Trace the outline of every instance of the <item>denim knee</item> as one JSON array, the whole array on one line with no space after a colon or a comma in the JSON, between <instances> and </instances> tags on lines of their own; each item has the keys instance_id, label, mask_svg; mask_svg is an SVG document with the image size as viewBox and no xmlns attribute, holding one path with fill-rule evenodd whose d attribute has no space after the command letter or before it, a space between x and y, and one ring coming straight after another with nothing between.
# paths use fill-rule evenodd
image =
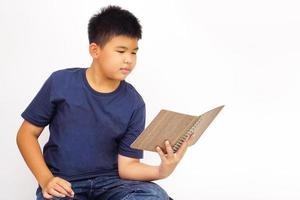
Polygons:
<instances>
[{"instance_id":1,"label":"denim knee","mask_svg":"<svg viewBox=\"0 0 300 200\"><path fill-rule=\"evenodd\" d=\"M143 191L144 192L148 194L150 198L148 199L162 200L169 200L169 197L166 191L161 187L157 184L152 182L147 182L149 183L141 184L140 186Z\"/></svg>"}]
</instances>

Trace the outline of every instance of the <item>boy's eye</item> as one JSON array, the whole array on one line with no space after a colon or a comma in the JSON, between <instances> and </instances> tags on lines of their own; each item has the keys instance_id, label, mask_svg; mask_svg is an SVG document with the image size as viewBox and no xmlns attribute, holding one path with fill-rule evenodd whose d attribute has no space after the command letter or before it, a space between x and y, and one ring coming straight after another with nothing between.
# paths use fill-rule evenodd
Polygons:
<instances>
[{"instance_id":1,"label":"boy's eye","mask_svg":"<svg viewBox=\"0 0 300 200\"><path fill-rule=\"evenodd\" d=\"M124 53L126 51L116 51L119 53ZM136 52L132 52L132 54L136 55Z\"/></svg>"}]
</instances>

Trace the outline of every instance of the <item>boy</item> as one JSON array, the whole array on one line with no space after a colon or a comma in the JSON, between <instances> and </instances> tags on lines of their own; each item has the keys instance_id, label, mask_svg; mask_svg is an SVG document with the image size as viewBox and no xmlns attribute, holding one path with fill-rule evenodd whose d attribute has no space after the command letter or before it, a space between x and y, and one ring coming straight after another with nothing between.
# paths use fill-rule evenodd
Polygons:
<instances>
[{"instance_id":1,"label":"boy","mask_svg":"<svg viewBox=\"0 0 300 200\"><path fill-rule=\"evenodd\" d=\"M128 11L116 6L108 6L92 17L88 23L89 51L93 59L90 68L72 68L56 71L48 78L36 96L22 114L24 120L17 134L17 143L21 153L28 166L38 181L39 186L36 192L37 199L99 199L103 200L136 199L150 200L159 199L165 200L169 198L166 192L156 184L150 181L161 179L170 175L184 154L188 145L187 140L178 152L174 154L168 141L166 141L167 154L163 153L161 149L157 148L161 161L160 166L152 166L139 162L143 155L141 150L131 149L130 145L145 127L145 103L133 86L124 80L133 69L136 63L136 54L138 50L138 41L141 37L141 26L137 18ZM50 132L49 140L44 147L42 154L38 141L39 136L48 123Z\"/></svg>"}]
</instances>

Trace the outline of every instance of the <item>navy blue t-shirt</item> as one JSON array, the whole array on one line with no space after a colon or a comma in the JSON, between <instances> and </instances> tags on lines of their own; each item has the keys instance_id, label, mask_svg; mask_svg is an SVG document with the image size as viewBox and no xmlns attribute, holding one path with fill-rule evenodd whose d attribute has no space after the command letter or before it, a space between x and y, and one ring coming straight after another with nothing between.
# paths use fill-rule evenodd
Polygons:
<instances>
[{"instance_id":1,"label":"navy blue t-shirt","mask_svg":"<svg viewBox=\"0 0 300 200\"><path fill-rule=\"evenodd\" d=\"M143 151L130 148L130 145L143 130L145 126L145 104L142 98L132 85L123 80L116 90L110 93L100 93L93 89L89 84L86 78L86 68L69 68L52 73L33 100L21 115L24 119L37 126L42 127L49 125L50 136L48 141L43 148L43 155L47 165L54 175L70 180L84 179L104 175L117 175L117 155L120 154L125 156L139 159L143 157Z\"/></svg>"}]
</instances>

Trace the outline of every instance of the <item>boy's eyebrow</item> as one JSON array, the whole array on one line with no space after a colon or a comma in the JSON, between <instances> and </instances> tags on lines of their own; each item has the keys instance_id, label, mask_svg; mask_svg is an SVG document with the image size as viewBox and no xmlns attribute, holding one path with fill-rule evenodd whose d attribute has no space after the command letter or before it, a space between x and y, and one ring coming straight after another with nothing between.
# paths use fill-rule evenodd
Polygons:
<instances>
[{"instance_id":1,"label":"boy's eyebrow","mask_svg":"<svg viewBox=\"0 0 300 200\"><path fill-rule=\"evenodd\" d=\"M115 48L122 48L127 50L128 48L125 46L118 46ZM140 48L136 47L136 48L132 50L138 50Z\"/></svg>"}]
</instances>

